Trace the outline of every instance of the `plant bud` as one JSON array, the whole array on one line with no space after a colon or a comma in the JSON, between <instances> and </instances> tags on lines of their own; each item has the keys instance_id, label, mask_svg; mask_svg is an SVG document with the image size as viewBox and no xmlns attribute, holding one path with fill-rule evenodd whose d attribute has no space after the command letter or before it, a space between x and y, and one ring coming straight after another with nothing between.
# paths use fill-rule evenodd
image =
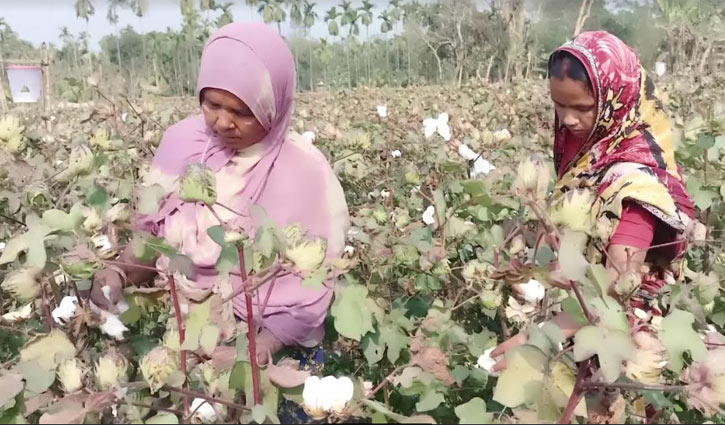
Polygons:
<instances>
[{"instance_id":1,"label":"plant bud","mask_svg":"<svg viewBox=\"0 0 725 425\"><path fill-rule=\"evenodd\" d=\"M90 140L91 145L97 146L104 149L110 149L110 141L109 130L101 128L96 130Z\"/></svg>"},{"instance_id":2,"label":"plant bud","mask_svg":"<svg viewBox=\"0 0 725 425\"><path fill-rule=\"evenodd\" d=\"M591 215L592 206L595 200L592 192L586 189L575 189L566 193L556 204L551 216L552 221L556 224L570 229L574 231L590 234L592 230L592 213Z\"/></svg>"},{"instance_id":3,"label":"plant bud","mask_svg":"<svg viewBox=\"0 0 725 425\"><path fill-rule=\"evenodd\" d=\"M216 201L217 194L215 176L212 170L207 166L203 164L197 164L195 163L188 166L184 175L182 176L179 189L179 197L182 201L189 202L202 202L208 205L213 205Z\"/></svg>"},{"instance_id":4,"label":"plant bud","mask_svg":"<svg viewBox=\"0 0 725 425\"><path fill-rule=\"evenodd\" d=\"M100 216L95 208L88 208L86 217L82 225L83 229L89 232L94 232L99 230L103 227L103 222Z\"/></svg>"},{"instance_id":5,"label":"plant bud","mask_svg":"<svg viewBox=\"0 0 725 425\"><path fill-rule=\"evenodd\" d=\"M615 283L614 289L617 294L621 296L629 296L633 294L641 284L642 277L639 273L633 272L628 272L620 276Z\"/></svg>"},{"instance_id":6,"label":"plant bud","mask_svg":"<svg viewBox=\"0 0 725 425\"><path fill-rule=\"evenodd\" d=\"M18 118L14 116L8 115L1 119L0 120L0 145L4 147L9 153L17 153L22 151L25 147L25 140L23 136L24 126L22 126Z\"/></svg>"},{"instance_id":7,"label":"plant bud","mask_svg":"<svg viewBox=\"0 0 725 425\"><path fill-rule=\"evenodd\" d=\"M517 175L512 186L512 190L517 196L529 199L535 201L543 201L547 195L550 177L548 168L543 158L537 155L533 155L526 159L520 162L517 171Z\"/></svg>"},{"instance_id":8,"label":"plant bud","mask_svg":"<svg viewBox=\"0 0 725 425\"><path fill-rule=\"evenodd\" d=\"M526 249L526 244L524 239L523 236L519 235L515 237L514 237L511 242L509 248L509 253L514 256L522 252Z\"/></svg>"},{"instance_id":9,"label":"plant bud","mask_svg":"<svg viewBox=\"0 0 725 425\"><path fill-rule=\"evenodd\" d=\"M303 240L306 233L306 230L301 225L297 224L293 224L287 226L282 229L282 233L284 234L285 238L285 242L288 247L298 244L299 242Z\"/></svg>"},{"instance_id":10,"label":"plant bud","mask_svg":"<svg viewBox=\"0 0 725 425\"><path fill-rule=\"evenodd\" d=\"M105 212L105 218L108 222L112 222L125 221L129 220L131 215L127 204L118 202Z\"/></svg>"},{"instance_id":11,"label":"plant bud","mask_svg":"<svg viewBox=\"0 0 725 425\"><path fill-rule=\"evenodd\" d=\"M82 380L84 375L84 371L76 358L72 358L67 360L60 365L57 372L58 377L66 393L72 393L81 389L83 385Z\"/></svg>"},{"instance_id":12,"label":"plant bud","mask_svg":"<svg viewBox=\"0 0 725 425\"><path fill-rule=\"evenodd\" d=\"M502 294L498 291L492 290L484 290L480 295L480 299L482 304L486 309L491 310L495 310L502 304L503 298Z\"/></svg>"},{"instance_id":13,"label":"plant bud","mask_svg":"<svg viewBox=\"0 0 725 425\"><path fill-rule=\"evenodd\" d=\"M473 283L482 283L486 281L491 266L477 261L469 261L464 267L462 271L462 276L466 282Z\"/></svg>"},{"instance_id":14,"label":"plant bud","mask_svg":"<svg viewBox=\"0 0 725 425\"><path fill-rule=\"evenodd\" d=\"M77 176L86 175L93 171L95 163L95 157L91 149L86 144L77 144L71 151L68 161L67 168L57 176L58 180L65 181L69 180Z\"/></svg>"},{"instance_id":15,"label":"plant bud","mask_svg":"<svg viewBox=\"0 0 725 425\"><path fill-rule=\"evenodd\" d=\"M152 393L157 392L160 388L177 380L177 376L180 371L180 367L178 354L165 347L156 347L144 356L140 363L140 369L150 388ZM182 382L184 378L182 374L181 378Z\"/></svg>"},{"instance_id":16,"label":"plant bud","mask_svg":"<svg viewBox=\"0 0 725 425\"><path fill-rule=\"evenodd\" d=\"M41 270L33 267L26 267L19 270L11 272L7 275L1 285L2 289L8 292L17 299L23 301L33 299L39 295L40 291L40 286L38 280L41 274Z\"/></svg>"},{"instance_id":17,"label":"plant bud","mask_svg":"<svg viewBox=\"0 0 725 425\"><path fill-rule=\"evenodd\" d=\"M319 238L301 240L292 246L288 245L285 251L285 257L294 265L296 269L303 273L311 272L318 269L322 264L325 258L326 252L326 240Z\"/></svg>"},{"instance_id":18,"label":"plant bud","mask_svg":"<svg viewBox=\"0 0 725 425\"><path fill-rule=\"evenodd\" d=\"M108 390L116 386L118 383L125 382L127 377L128 362L117 350L113 349L108 351L105 355L99 358L95 367L95 372L96 382L100 390Z\"/></svg>"},{"instance_id":19,"label":"plant bud","mask_svg":"<svg viewBox=\"0 0 725 425\"><path fill-rule=\"evenodd\" d=\"M662 379L662 372L667 362L667 352L664 346L654 334L645 331L641 331L633 334L633 340L637 348L636 349L634 359L626 362L626 373L627 377L635 381L643 384L656 385L661 383Z\"/></svg>"}]
</instances>

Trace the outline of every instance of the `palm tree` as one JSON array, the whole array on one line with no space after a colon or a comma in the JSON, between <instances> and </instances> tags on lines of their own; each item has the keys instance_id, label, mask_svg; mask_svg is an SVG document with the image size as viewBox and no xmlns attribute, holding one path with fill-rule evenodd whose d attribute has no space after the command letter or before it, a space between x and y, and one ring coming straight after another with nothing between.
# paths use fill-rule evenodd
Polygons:
<instances>
[{"instance_id":1,"label":"palm tree","mask_svg":"<svg viewBox=\"0 0 725 425\"><path fill-rule=\"evenodd\" d=\"M75 41L74 37L66 26L62 26L60 30L60 37L64 44L64 46L68 46L72 50L74 58L74 66L78 68L78 58L77 45Z\"/></svg>"},{"instance_id":2,"label":"palm tree","mask_svg":"<svg viewBox=\"0 0 725 425\"><path fill-rule=\"evenodd\" d=\"M259 3L258 13L262 14L265 23L276 22L280 35L282 34L281 27L281 22L286 21L286 12L282 6L281 0L261 0Z\"/></svg>"},{"instance_id":3,"label":"palm tree","mask_svg":"<svg viewBox=\"0 0 725 425\"><path fill-rule=\"evenodd\" d=\"M120 70L121 68L120 39L120 30L118 27L119 16L118 15L118 8L126 4L126 0L110 0L106 17L110 24L114 26L116 30L116 46L117 62Z\"/></svg>"},{"instance_id":4,"label":"palm tree","mask_svg":"<svg viewBox=\"0 0 725 425\"><path fill-rule=\"evenodd\" d=\"M350 0L343 0L340 5L342 10L340 24L348 27L348 32L347 39L354 38L352 37L359 35L359 23L360 15L357 9L352 7ZM349 56L348 49L345 49L349 80L349 87L352 88L352 75ZM356 72L357 70L357 64L356 66Z\"/></svg>"},{"instance_id":5,"label":"palm tree","mask_svg":"<svg viewBox=\"0 0 725 425\"><path fill-rule=\"evenodd\" d=\"M305 38L309 38L310 29L315 23L319 15L315 12L316 3L306 0L304 1L303 10L302 23L305 30ZM309 50L309 82L310 90L314 90L313 65L313 49L312 44L310 41Z\"/></svg>"},{"instance_id":6,"label":"palm tree","mask_svg":"<svg viewBox=\"0 0 725 425\"><path fill-rule=\"evenodd\" d=\"M76 0L75 7L77 18L81 18L86 20L87 23L91 15L95 15L95 8L90 0Z\"/></svg>"},{"instance_id":7,"label":"palm tree","mask_svg":"<svg viewBox=\"0 0 725 425\"><path fill-rule=\"evenodd\" d=\"M135 15L139 18L139 26L142 44L142 59L141 64L142 68L141 72L144 77L146 73L145 71L147 51L146 46L146 37L143 28L143 18L148 10L149 6L149 0L132 0L131 6Z\"/></svg>"},{"instance_id":8,"label":"palm tree","mask_svg":"<svg viewBox=\"0 0 725 425\"><path fill-rule=\"evenodd\" d=\"M217 9L222 11L221 15L217 19L215 23L218 28L233 22L234 19L231 8L233 5L233 3L229 2L228 3L217 5Z\"/></svg>"},{"instance_id":9,"label":"palm tree","mask_svg":"<svg viewBox=\"0 0 725 425\"><path fill-rule=\"evenodd\" d=\"M364 46L368 46L370 42L369 37L369 28L372 23L373 17L373 9L374 5L368 0L363 0L363 5L359 9L359 16L362 23L366 28L366 40ZM365 48L365 56L367 76L369 81L371 77L371 69L369 53L369 49Z\"/></svg>"},{"instance_id":10,"label":"palm tree","mask_svg":"<svg viewBox=\"0 0 725 425\"><path fill-rule=\"evenodd\" d=\"M328 24L328 31L330 36L334 37L339 35L339 28L337 20L341 15L338 12L336 7L332 6L331 8L327 10L326 15L324 19Z\"/></svg>"}]
</instances>

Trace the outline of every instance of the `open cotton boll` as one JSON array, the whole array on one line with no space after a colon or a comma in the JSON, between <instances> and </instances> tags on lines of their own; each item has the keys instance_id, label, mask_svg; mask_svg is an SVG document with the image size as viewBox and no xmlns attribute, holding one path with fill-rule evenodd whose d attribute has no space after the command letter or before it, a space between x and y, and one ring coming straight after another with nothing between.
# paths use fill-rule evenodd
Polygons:
<instances>
[{"instance_id":1,"label":"open cotton boll","mask_svg":"<svg viewBox=\"0 0 725 425\"><path fill-rule=\"evenodd\" d=\"M465 144L461 144L458 148L458 152L460 156L466 160L471 161L477 159L479 156L479 154L472 150L469 146Z\"/></svg>"},{"instance_id":2,"label":"open cotton boll","mask_svg":"<svg viewBox=\"0 0 725 425\"><path fill-rule=\"evenodd\" d=\"M4 242L0 242L0 252L2 252L6 246L6 243Z\"/></svg>"},{"instance_id":3,"label":"open cotton boll","mask_svg":"<svg viewBox=\"0 0 725 425\"><path fill-rule=\"evenodd\" d=\"M303 139L304 139L310 143L314 143L314 142L316 139L316 135L314 132L310 131L307 131L302 134Z\"/></svg>"},{"instance_id":4,"label":"open cotton boll","mask_svg":"<svg viewBox=\"0 0 725 425\"><path fill-rule=\"evenodd\" d=\"M71 319L75 314L77 306L78 300L76 296L65 296L61 301L58 307L57 307L50 313L56 323L61 325L65 323Z\"/></svg>"},{"instance_id":5,"label":"open cotton boll","mask_svg":"<svg viewBox=\"0 0 725 425\"><path fill-rule=\"evenodd\" d=\"M89 302L92 311L100 315L104 322L100 326L101 331L119 341L124 339L123 333L128 330L128 329L119 318L117 315L102 309L97 306L92 302ZM107 287L103 287L104 295Z\"/></svg>"},{"instance_id":6,"label":"open cotton boll","mask_svg":"<svg viewBox=\"0 0 725 425\"><path fill-rule=\"evenodd\" d=\"M487 350L478 358L477 363L477 367L478 367L484 370L488 373L493 376L497 376L497 372L493 372L493 368L497 361L491 357L491 353L494 351L495 347Z\"/></svg>"},{"instance_id":7,"label":"open cotton boll","mask_svg":"<svg viewBox=\"0 0 725 425\"><path fill-rule=\"evenodd\" d=\"M487 160L482 157L478 157L474 162L471 171L471 177L475 178L480 175L488 175L491 171L495 170L495 166L494 166Z\"/></svg>"},{"instance_id":8,"label":"open cotton boll","mask_svg":"<svg viewBox=\"0 0 725 425\"><path fill-rule=\"evenodd\" d=\"M351 379L347 377L342 377L338 378L334 378L330 382L331 387L329 392L330 396L329 401L331 405L329 411L337 413L342 413L352 399L354 391L354 385ZM323 378L323 380L327 378Z\"/></svg>"},{"instance_id":9,"label":"open cotton boll","mask_svg":"<svg viewBox=\"0 0 725 425\"><path fill-rule=\"evenodd\" d=\"M388 113L387 106L383 105L379 105L378 107L377 105L377 110L378 116L382 118L386 118L388 115Z\"/></svg>"},{"instance_id":10,"label":"open cotton boll","mask_svg":"<svg viewBox=\"0 0 725 425\"><path fill-rule=\"evenodd\" d=\"M347 245L346 245L344 249L344 253L349 255L353 255L355 251L355 249L353 246Z\"/></svg>"},{"instance_id":11,"label":"open cotton boll","mask_svg":"<svg viewBox=\"0 0 725 425\"><path fill-rule=\"evenodd\" d=\"M311 376L306 379L303 390L303 405L305 410L312 419L319 419L325 416L321 405L322 403L322 396L323 390L320 377L315 376Z\"/></svg>"},{"instance_id":12,"label":"open cotton boll","mask_svg":"<svg viewBox=\"0 0 725 425\"><path fill-rule=\"evenodd\" d=\"M435 216L435 207L431 204L424 212L422 216L422 219L425 224L430 225L435 224L436 221Z\"/></svg>"},{"instance_id":13,"label":"open cotton boll","mask_svg":"<svg viewBox=\"0 0 725 425\"><path fill-rule=\"evenodd\" d=\"M544 286L540 284L537 280L531 278L527 283L519 285L525 300L530 303L536 303L540 301L544 298L545 294L545 290Z\"/></svg>"},{"instance_id":14,"label":"open cotton boll","mask_svg":"<svg viewBox=\"0 0 725 425\"><path fill-rule=\"evenodd\" d=\"M194 416L196 417L204 423L210 423L215 422L217 418L217 414L215 409L213 405L205 399L199 398L195 398L192 402L190 408L191 412L196 412ZM216 406L220 407L219 405Z\"/></svg>"},{"instance_id":15,"label":"open cotton boll","mask_svg":"<svg viewBox=\"0 0 725 425\"><path fill-rule=\"evenodd\" d=\"M402 156L402 154L400 150L395 150L391 152L391 156L394 158L398 158Z\"/></svg>"},{"instance_id":16,"label":"open cotton boll","mask_svg":"<svg viewBox=\"0 0 725 425\"><path fill-rule=\"evenodd\" d=\"M8 323L10 324L19 322L27 319L32 316L32 303L29 303L14 311L6 313L2 316L2 322Z\"/></svg>"}]
</instances>

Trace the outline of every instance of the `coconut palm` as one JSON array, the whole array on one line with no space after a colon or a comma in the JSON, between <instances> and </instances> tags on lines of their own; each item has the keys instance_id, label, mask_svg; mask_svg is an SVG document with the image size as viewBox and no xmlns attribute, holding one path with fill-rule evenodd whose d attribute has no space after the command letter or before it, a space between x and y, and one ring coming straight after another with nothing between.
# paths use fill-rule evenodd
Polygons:
<instances>
[{"instance_id":1,"label":"coconut palm","mask_svg":"<svg viewBox=\"0 0 725 425\"><path fill-rule=\"evenodd\" d=\"M303 6L302 21L302 25L305 31L305 38L308 38L311 28L315 23L319 15L315 12L316 3L305 0ZM313 50L312 43L309 44L309 84L310 90L314 90L313 63Z\"/></svg>"},{"instance_id":2,"label":"coconut palm","mask_svg":"<svg viewBox=\"0 0 725 425\"><path fill-rule=\"evenodd\" d=\"M278 29L279 33L282 34L281 27L281 22L286 21L286 12L282 4L281 0L261 0L259 3L258 11L262 16L265 23L276 22Z\"/></svg>"},{"instance_id":3,"label":"coconut palm","mask_svg":"<svg viewBox=\"0 0 725 425\"><path fill-rule=\"evenodd\" d=\"M86 20L87 23L91 16L95 14L95 8L90 0L77 0L75 4L75 9L77 18L81 18Z\"/></svg>"}]
</instances>

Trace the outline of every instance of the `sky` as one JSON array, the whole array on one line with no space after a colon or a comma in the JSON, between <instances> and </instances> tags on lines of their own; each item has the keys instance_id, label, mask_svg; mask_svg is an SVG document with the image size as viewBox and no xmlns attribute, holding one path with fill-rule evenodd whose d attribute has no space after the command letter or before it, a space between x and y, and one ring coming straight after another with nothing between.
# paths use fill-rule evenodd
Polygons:
<instances>
[{"instance_id":1,"label":"sky","mask_svg":"<svg viewBox=\"0 0 725 425\"><path fill-rule=\"evenodd\" d=\"M74 35L86 30L90 36L92 49L97 50L99 40L104 36L114 32L114 28L106 19L108 0L92 0L97 13L87 22L75 17L74 0L0 0L0 16L23 38L37 45L45 41L59 44L60 27L66 26ZM150 7L142 22L144 31L163 31L170 26L173 30L180 28L182 19L178 0L149 0ZM319 19L311 31L313 36L327 36L327 25L322 18L326 10L340 3L334 0L316 0ZM241 0L227 0L235 3L232 9L235 21L262 21L261 16ZM119 26L130 25L140 31L140 21L129 9L119 9ZM387 7L388 0L372 0L376 7L374 16ZM380 21L376 19L370 27L370 36L379 35ZM283 24L282 32L289 35L290 28ZM365 36L365 29L361 27L361 35ZM359 6L360 0L352 2Z\"/></svg>"}]
</instances>

